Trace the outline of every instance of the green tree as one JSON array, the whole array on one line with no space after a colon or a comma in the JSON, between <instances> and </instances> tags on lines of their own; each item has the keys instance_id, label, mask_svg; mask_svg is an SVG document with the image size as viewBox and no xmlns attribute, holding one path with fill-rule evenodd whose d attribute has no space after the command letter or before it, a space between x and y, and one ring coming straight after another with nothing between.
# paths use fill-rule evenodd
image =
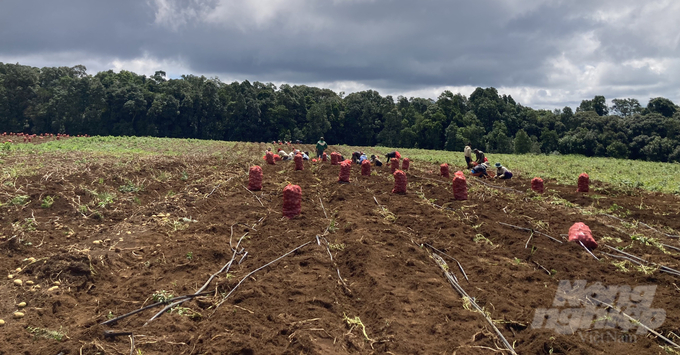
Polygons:
<instances>
[{"instance_id":1,"label":"green tree","mask_svg":"<svg viewBox=\"0 0 680 355\"><path fill-rule=\"evenodd\" d=\"M629 98L625 99L612 99L612 105L610 109L613 114L618 115L622 117L628 117L638 113L642 112L642 108L638 100L633 98Z\"/></svg>"},{"instance_id":2,"label":"green tree","mask_svg":"<svg viewBox=\"0 0 680 355\"><path fill-rule=\"evenodd\" d=\"M615 158L624 159L628 158L629 152L627 145L621 142L617 141L616 141L612 143L606 148L607 154L609 156Z\"/></svg>"},{"instance_id":3,"label":"green tree","mask_svg":"<svg viewBox=\"0 0 680 355\"><path fill-rule=\"evenodd\" d=\"M655 98L651 98L647 106L648 111L654 113L658 113L666 117L672 117L677 110L678 112L678 108L671 100L660 97Z\"/></svg>"},{"instance_id":4,"label":"green tree","mask_svg":"<svg viewBox=\"0 0 680 355\"><path fill-rule=\"evenodd\" d=\"M516 135L514 141L514 150L515 154L525 154L530 152L532 147L532 141L528 134L523 130L519 130Z\"/></svg>"},{"instance_id":5,"label":"green tree","mask_svg":"<svg viewBox=\"0 0 680 355\"><path fill-rule=\"evenodd\" d=\"M606 116L608 113L608 108L606 104L606 100L604 96L596 96L591 100L582 100L581 105L577 108L577 112L591 111L595 111L599 116Z\"/></svg>"},{"instance_id":6,"label":"green tree","mask_svg":"<svg viewBox=\"0 0 680 355\"><path fill-rule=\"evenodd\" d=\"M326 111L324 104L314 104L307 113L307 125L303 128L303 133L307 142L312 142L319 137L324 135L331 127L331 125L327 118Z\"/></svg>"}]
</instances>

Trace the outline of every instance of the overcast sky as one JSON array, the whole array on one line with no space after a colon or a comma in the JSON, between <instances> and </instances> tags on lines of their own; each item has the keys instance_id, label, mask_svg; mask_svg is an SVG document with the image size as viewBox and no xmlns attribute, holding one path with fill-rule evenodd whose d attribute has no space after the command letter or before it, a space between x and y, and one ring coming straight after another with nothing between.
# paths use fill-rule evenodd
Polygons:
<instances>
[{"instance_id":1,"label":"overcast sky","mask_svg":"<svg viewBox=\"0 0 680 355\"><path fill-rule=\"evenodd\" d=\"M509 94L522 104L536 108L577 107L581 100L603 94L607 99L635 97L644 105L653 97L662 96L680 104L680 0L474 0L111 0L0 0L0 61L41 67L85 65L91 74L104 70L126 70L149 75L162 69L172 77L188 74L216 76L225 82L239 80L314 85L348 93L372 88L384 95L436 98L445 89L468 95L477 87L496 87L501 94Z\"/></svg>"}]
</instances>

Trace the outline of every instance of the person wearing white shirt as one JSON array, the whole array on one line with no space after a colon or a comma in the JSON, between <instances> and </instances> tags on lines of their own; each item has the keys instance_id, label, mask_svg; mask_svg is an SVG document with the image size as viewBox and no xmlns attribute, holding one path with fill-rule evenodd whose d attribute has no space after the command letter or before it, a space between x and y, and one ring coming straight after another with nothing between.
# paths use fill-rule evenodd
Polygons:
<instances>
[{"instance_id":1,"label":"person wearing white shirt","mask_svg":"<svg viewBox=\"0 0 680 355\"><path fill-rule=\"evenodd\" d=\"M467 167L469 168L473 167L471 165L472 160L471 159L472 150L471 147L471 143L468 142L464 149L464 154Z\"/></svg>"}]
</instances>

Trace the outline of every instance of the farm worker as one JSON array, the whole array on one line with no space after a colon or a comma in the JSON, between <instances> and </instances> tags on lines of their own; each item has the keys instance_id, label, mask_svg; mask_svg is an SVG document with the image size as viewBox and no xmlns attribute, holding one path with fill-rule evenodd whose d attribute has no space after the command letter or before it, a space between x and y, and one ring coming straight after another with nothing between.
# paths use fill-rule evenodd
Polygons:
<instances>
[{"instance_id":1,"label":"farm worker","mask_svg":"<svg viewBox=\"0 0 680 355\"><path fill-rule=\"evenodd\" d=\"M488 177L486 164L482 163L477 165L472 168L471 173L472 176L481 177Z\"/></svg>"},{"instance_id":2,"label":"farm worker","mask_svg":"<svg viewBox=\"0 0 680 355\"><path fill-rule=\"evenodd\" d=\"M368 158L366 154L362 152L361 151L361 156L359 158L358 164L364 163L362 162L369 159Z\"/></svg>"},{"instance_id":3,"label":"farm worker","mask_svg":"<svg viewBox=\"0 0 680 355\"><path fill-rule=\"evenodd\" d=\"M303 160L307 160L311 159L309 157L309 153L307 152L301 152L301 154L303 158Z\"/></svg>"},{"instance_id":4,"label":"farm worker","mask_svg":"<svg viewBox=\"0 0 680 355\"><path fill-rule=\"evenodd\" d=\"M379 167L383 165L383 164L378 158L376 155L371 155L371 160L374 165Z\"/></svg>"},{"instance_id":5,"label":"farm worker","mask_svg":"<svg viewBox=\"0 0 680 355\"><path fill-rule=\"evenodd\" d=\"M394 158L401 159L401 156L399 152L398 151L395 151L385 154L385 157L388 159Z\"/></svg>"},{"instance_id":6,"label":"farm worker","mask_svg":"<svg viewBox=\"0 0 680 355\"><path fill-rule=\"evenodd\" d=\"M278 148L277 153L281 158L283 160L287 160L291 159L289 154L284 151L280 148Z\"/></svg>"},{"instance_id":7,"label":"farm worker","mask_svg":"<svg viewBox=\"0 0 680 355\"><path fill-rule=\"evenodd\" d=\"M493 178L506 179L511 179L513 175L511 171L505 167L501 165L498 161L495 165L497 169L497 172L495 177Z\"/></svg>"},{"instance_id":8,"label":"farm worker","mask_svg":"<svg viewBox=\"0 0 680 355\"><path fill-rule=\"evenodd\" d=\"M365 160L367 159L365 153L362 152L362 151L359 151L352 153L352 158L353 163L360 164ZM361 159L363 155L364 159Z\"/></svg>"},{"instance_id":9,"label":"farm worker","mask_svg":"<svg viewBox=\"0 0 680 355\"><path fill-rule=\"evenodd\" d=\"M476 160L474 161L478 164L481 164L485 162L485 157L484 152L479 150L480 149L474 149L474 152L476 156Z\"/></svg>"},{"instance_id":10,"label":"farm worker","mask_svg":"<svg viewBox=\"0 0 680 355\"><path fill-rule=\"evenodd\" d=\"M471 143L468 142L464 148L464 155L467 167L470 168L472 167L471 152L472 154Z\"/></svg>"},{"instance_id":11,"label":"farm worker","mask_svg":"<svg viewBox=\"0 0 680 355\"><path fill-rule=\"evenodd\" d=\"M324 150L328 148L328 146L323 137L320 137L320 139L317 143L316 145L317 157L318 158L322 157Z\"/></svg>"}]
</instances>

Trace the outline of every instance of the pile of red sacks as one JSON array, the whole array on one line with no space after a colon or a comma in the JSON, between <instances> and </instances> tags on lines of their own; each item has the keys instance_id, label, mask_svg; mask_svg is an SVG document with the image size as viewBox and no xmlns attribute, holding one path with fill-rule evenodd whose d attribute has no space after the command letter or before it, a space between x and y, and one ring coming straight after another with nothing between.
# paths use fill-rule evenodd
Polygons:
<instances>
[{"instance_id":1,"label":"pile of red sacks","mask_svg":"<svg viewBox=\"0 0 680 355\"><path fill-rule=\"evenodd\" d=\"M296 154L294 158L295 168L295 170L304 170L303 159L302 155L300 154Z\"/></svg>"},{"instance_id":2,"label":"pile of red sacks","mask_svg":"<svg viewBox=\"0 0 680 355\"><path fill-rule=\"evenodd\" d=\"M284 188L283 193L283 215L289 219L294 217L301 213L301 188L297 185L293 185L289 184Z\"/></svg>"},{"instance_id":3,"label":"pile of red sacks","mask_svg":"<svg viewBox=\"0 0 680 355\"><path fill-rule=\"evenodd\" d=\"M457 171L454 175L452 182L452 187L455 200L467 200L468 196L466 179L462 171Z\"/></svg>"},{"instance_id":4,"label":"pile of red sacks","mask_svg":"<svg viewBox=\"0 0 680 355\"><path fill-rule=\"evenodd\" d=\"M536 177L532 179L531 184L531 189L536 192L539 193L543 193L544 191L544 183L543 179L539 178L540 177Z\"/></svg>"},{"instance_id":5,"label":"pile of red sacks","mask_svg":"<svg viewBox=\"0 0 680 355\"><path fill-rule=\"evenodd\" d=\"M350 182L350 178L352 161L350 160L344 160L340 165L339 182L344 182L348 183Z\"/></svg>"},{"instance_id":6,"label":"pile of red sacks","mask_svg":"<svg viewBox=\"0 0 680 355\"><path fill-rule=\"evenodd\" d=\"M577 242L579 241L583 243L583 245L589 249L594 249L598 247L598 243L594 239L591 231L589 227L583 223L579 222L573 225L569 230L569 236L568 240L571 241Z\"/></svg>"},{"instance_id":7,"label":"pile of red sacks","mask_svg":"<svg viewBox=\"0 0 680 355\"><path fill-rule=\"evenodd\" d=\"M393 175L395 171L399 169L399 159L397 158L391 158L390 161L390 170Z\"/></svg>"},{"instance_id":8,"label":"pile of red sacks","mask_svg":"<svg viewBox=\"0 0 680 355\"><path fill-rule=\"evenodd\" d=\"M332 152L331 155L331 165L339 165L340 154L336 152Z\"/></svg>"},{"instance_id":9,"label":"pile of red sacks","mask_svg":"<svg viewBox=\"0 0 680 355\"><path fill-rule=\"evenodd\" d=\"M392 193L406 193L407 183L407 179L406 175L403 171L399 170L396 170L393 174L395 181L394 187L392 191ZM397 158L392 158L395 159Z\"/></svg>"},{"instance_id":10,"label":"pile of red sacks","mask_svg":"<svg viewBox=\"0 0 680 355\"><path fill-rule=\"evenodd\" d=\"M361 164L361 175L364 176L369 176L371 173L371 162L368 160L364 160Z\"/></svg>"},{"instance_id":11,"label":"pile of red sacks","mask_svg":"<svg viewBox=\"0 0 680 355\"><path fill-rule=\"evenodd\" d=\"M577 192L588 192L589 190L589 176L585 173L581 173L583 174L579 175Z\"/></svg>"},{"instance_id":12,"label":"pile of red sacks","mask_svg":"<svg viewBox=\"0 0 680 355\"><path fill-rule=\"evenodd\" d=\"M274 155L272 152L268 151L265 156L265 159L268 164L273 165L275 164L275 160Z\"/></svg>"},{"instance_id":13,"label":"pile of red sacks","mask_svg":"<svg viewBox=\"0 0 680 355\"><path fill-rule=\"evenodd\" d=\"M440 165L440 175L446 178L450 178L449 165L446 163Z\"/></svg>"},{"instance_id":14,"label":"pile of red sacks","mask_svg":"<svg viewBox=\"0 0 680 355\"><path fill-rule=\"evenodd\" d=\"M259 191L262 189L262 185L263 175L262 168L259 166L252 166L249 170L249 182L248 189L251 191Z\"/></svg>"}]
</instances>

